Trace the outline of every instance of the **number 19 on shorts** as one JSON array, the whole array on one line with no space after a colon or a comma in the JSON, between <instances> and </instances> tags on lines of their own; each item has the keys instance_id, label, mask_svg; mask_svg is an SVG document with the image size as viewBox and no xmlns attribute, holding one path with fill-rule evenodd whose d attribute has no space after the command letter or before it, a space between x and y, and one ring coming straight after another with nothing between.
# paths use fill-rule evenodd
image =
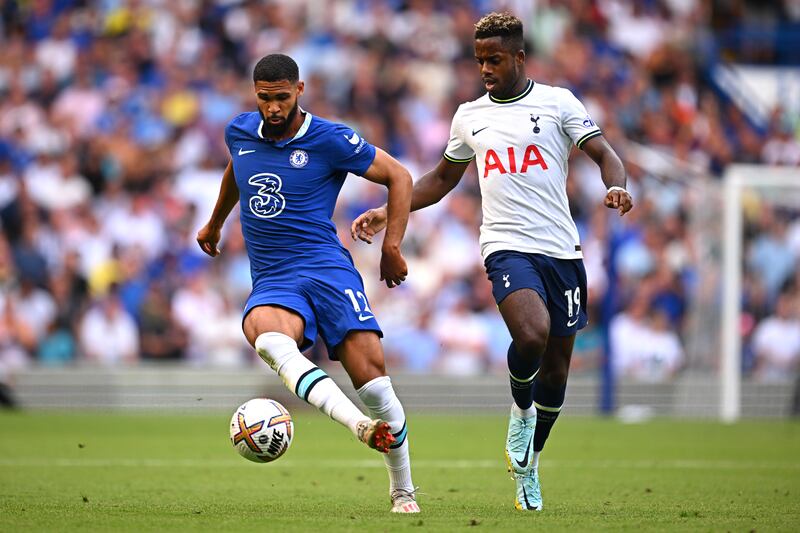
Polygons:
<instances>
[{"instance_id":1,"label":"number 19 on shorts","mask_svg":"<svg viewBox=\"0 0 800 533\"><path fill-rule=\"evenodd\" d=\"M580 287L577 287L573 290L567 290L564 294L567 300L567 310L569 319L567 323L567 327L572 327L577 323L580 312Z\"/></svg>"}]
</instances>

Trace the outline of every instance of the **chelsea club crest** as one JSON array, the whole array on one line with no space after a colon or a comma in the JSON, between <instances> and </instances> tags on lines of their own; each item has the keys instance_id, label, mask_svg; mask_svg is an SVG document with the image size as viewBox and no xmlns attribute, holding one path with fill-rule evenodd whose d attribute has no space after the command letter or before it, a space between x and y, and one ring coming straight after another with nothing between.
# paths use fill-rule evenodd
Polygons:
<instances>
[{"instance_id":1,"label":"chelsea club crest","mask_svg":"<svg viewBox=\"0 0 800 533\"><path fill-rule=\"evenodd\" d=\"M289 157L289 161L292 166L296 168L300 168L305 166L308 162L309 158L308 154L303 150L298 149L292 152Z\"/></svg>"}]
</instances>

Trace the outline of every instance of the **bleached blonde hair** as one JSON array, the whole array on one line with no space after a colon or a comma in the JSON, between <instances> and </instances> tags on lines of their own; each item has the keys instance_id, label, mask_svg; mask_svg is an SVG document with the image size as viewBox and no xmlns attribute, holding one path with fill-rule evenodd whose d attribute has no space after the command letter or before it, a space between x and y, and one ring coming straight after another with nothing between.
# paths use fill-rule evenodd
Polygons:
<instances>
[{"instance_id":1,"label":"bleached blonde hair","mask_svg":"<svg viewBox=\"0 0 800 533\"><path fill-rule=\"evenodd\" d=\"M501 37L505 44L518 50L524 48L523 33L523 26L521 20L512 14L507 12L500 13L492 12L482 17L475 25L475 39L481 39L495 37Z\"/></svg>"}]
</instances>

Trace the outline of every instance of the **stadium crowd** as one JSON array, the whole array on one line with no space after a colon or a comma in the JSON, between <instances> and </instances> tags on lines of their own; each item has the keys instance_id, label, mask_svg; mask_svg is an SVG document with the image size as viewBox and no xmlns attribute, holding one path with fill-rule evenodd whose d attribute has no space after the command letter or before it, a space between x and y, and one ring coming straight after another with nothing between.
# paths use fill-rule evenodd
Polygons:
<instances>
[{"instance_id":1,"label":"stadium crowd","mask_svg":"<svg viewBox=\"0 0 800 533\"><path fill-rule=\"evenodd\" d=\"M600 204L605 192L596 166L577 149L571 159L567 193L581 234L590 288L591 326L578 336L575 370L597 368L607 332L618 374L644 380L668 379L690 362L685 347L687 312L703 288L696 267L698 250L688 219L701 202L684 180L656 175L629 157L631 142L661 151L701 172L690 179L716 181L733 161L800 165L798 119L777 108L767 128L758 128L709 84L704 70L724 52L713 36L744 16L697 0L539 0L535 1L321 0L256 1L202 0L13 0L2 3L0 28L0 376L31 364L133 365L143 361L184 361L195 365L241 366L256 360L240 331L241 309L250 287L248 263L236 217L230 217L218 259L205 258L193 239L214 204L227 157L222 131L229 118L253 107L251 68L260 56L281 50L297 60L307 87L300 104L311 113L349 123L368 140L394 154L418 178L440 159L457 104L483 94L473 56L473 23L486 11L508 8L524 20L529 48L527 71L535 81L568 87L581 99L625 162L636 209L622 219ZM349 240L349 222L363 210L383 202L384 190L359 178L348 178L334 215L344 241L353 254L384 332L389 365L411 371L468 374L504 369L509 337L497 312L479 254L478 236L481 214L477 178L473 167L454 193L439 204L412 215L404 248L411 272L407 283L390 291L378 282L379 249ZM747 368L766 380L790 377L800 362L800 216L765 204L747 212L744 328ZM786 1L783 16L799 16Z\"/></svg>"}]
</instances>

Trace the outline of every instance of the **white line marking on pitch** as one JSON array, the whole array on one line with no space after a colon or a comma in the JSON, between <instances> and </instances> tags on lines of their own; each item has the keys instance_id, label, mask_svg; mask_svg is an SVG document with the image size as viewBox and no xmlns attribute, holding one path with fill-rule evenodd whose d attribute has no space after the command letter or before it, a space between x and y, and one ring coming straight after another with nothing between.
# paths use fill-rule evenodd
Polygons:
<instances>
[{"instance_id":1,"label":"white line marking on pitch","mask_svg":"<svg viewBox=\"0 0 800 533\"><path fill-rule=\"evenodd\" d=\"M796 470L800 469L800 463L788 462L705 460L612 460L598 461L542 460L543 468L617 469L661 469L692 470L697 469L720 470L787 469ZM166 468L216 468L251 467L250 463L236 458L224 460L216 459L192 459L118 458L106 459L32 458L22 459L0 458L0 467L143 467ZM434 460L427 459L411 461L414 467L448 469L505 469L505 462L501 460ZM314 468L384 468L383 462L378 460L318 460L313 463ZM277 467L296 468L310 465L307 461L285 459L273 464Z\"/></svg>"}]
</instances>

